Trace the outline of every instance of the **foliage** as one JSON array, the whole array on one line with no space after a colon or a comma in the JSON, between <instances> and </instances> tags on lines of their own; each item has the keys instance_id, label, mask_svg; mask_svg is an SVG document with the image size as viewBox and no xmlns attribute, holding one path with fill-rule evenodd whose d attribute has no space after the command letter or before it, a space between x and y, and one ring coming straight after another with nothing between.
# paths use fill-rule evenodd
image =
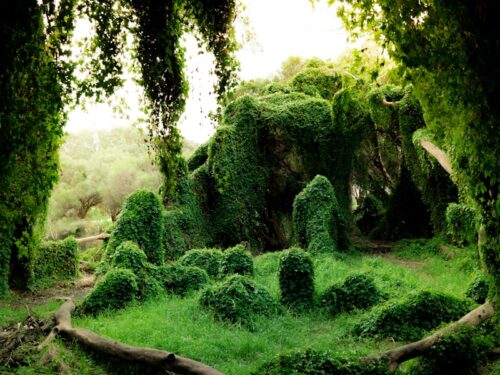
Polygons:
<instances>
[{"instance_id":1,"label":"foliage","mask_svg":"<svg viewBox=\"0 0 500 375\"><path fill-rule=\"evenodd\" d=\"M346 358L333 355L328 352L319 352L311 349L307 349L281 355L271 362L265 364L252 374L273 375L288 375L293 373L309 375L385 375L389 373L388 365L384 360L380 359L369 361L364 361L354 358Z\"/></svg>"},{"instance_id":2,"label":"foliage","mask_svg":"<svg viewBox=\"0 0 500 375\"><path fill-rule=\"evenodd\" d=\"M500 79L500 55L496 47L499 42L498 24L492 3L460 1L452 4L446 1L401 3L395 4L389 0L365 1L349 1L349 7L341 7L340 14L351 31L371 30L384 43L391 56L408 68L415 90L415 94L420 101L428 128L441 139L452 163L455 179L466 194L481 211L484 237L480 245L483 263L494 280L492 284L493 305L497 310L500 303L500 258L498 254L500 238L500 223L498 219L500 204L500 159L496 157L500 140L500 113L497 107Z\"/></svg>"},{"instance_id":3,"label":"foliage","mask_svg":"<svg viewBox=\"0 0 500 375\"><path fill-rule=\"evenodd\" d=\"M131 194L124 203L123 209L116 223L106 248L107 256L112 257L120 243L127 241L133 241L142 249L151 263L161 265L164 260L164 250L162 238L163 232L162 207L157 196L151 192L140 190Z\"/></svg>"},{"instance_id":4,"label":"foliage","mask_svg":"<svg viewBox=\"0 0 500 375\"><path fill-rule=\"evenodd\" d=\"M314 295L314 271L311 256L300 248L292 248L282 253L280 257L278 270L279 274L279 282L281 294L281 302L287 306L296 309L303 309L312 306Z\"/></svg>"},{"instance_id":5,"label":"foliage","mask_svg":"<svg viewBox=\"0 0 500 375\"><path fill-rule=\"evenodd\" d=\"M447 238L453 243L460 246L471 244L477 242L477 226L478 228L477 212L472 207L462 204L454 203L450 203L446 211L446 230Z\"/></svg>"},{"instance_id":6,"label":"foliage","mask_svg":"<svg viewBox=\"0 0 500 375\"><path fill-rule=\"evenodd\" d=\"M477 276L474 280L469 286L466 292L466 296L474 301L479 304L483 304L486 300L488 296L489 286L488 279L482 274Z\"/></svg>"},{"instance_id":7,"label":"foliage","mask_svg":"<svg viewBox=\"0 0 500 375\"><path fill-rule=\"evenodd\" d=\"M320 97L327 100L331 100L335 93L342 87L341 77L337 72L324 66L320 67L309 67L301 71L295 76L291 82L291 87L293 91L305 93L307 95Z\"/></svg>"},{"instance_id":8,"label":"foliage","mask_svg":"<svg viewBox=\"0 0 500 375\"><path fill-rule=\"evenodd\" d=\"M146 255L143 250L138 247L137 244L131 241L127 241L121 243L117 248L111 259L111 266L117 268L121 268L131 270L135 275L139 275L144 269L146 265L147 259Z\"/></svg>"},{"instance_id":9,"label":"foliage","mask_svg":"<svg viewBox=\"0 0 500 375\"><path fill-rule=\"evenodd\" d=\"M249 276L253 276L254 272L254 264L252 255L250 252L246 251L244 246L240 244L228 249L224 250L221 264L220 273L223 275L237 274Z\"/></svg>"},{"instance_id":10,"label":"foliage","mask_svg":"<svg viewBox=\"0 0 500 375\"><path fill-rule=\"evenodd\" d=\"M235 324L239 323L249 328L253 328L253 319L256 314L267 316L274 314L279 310L277 302L273 298L266 289L256 284L250 279L241 275L232 275L226 279L220 284L205 289L202 293L199 300L200 305L212 311L217 319L229 322Z\"/></svg>"},{"instance_id":11,"label":"foliage","mask_svg":"<svg viewBox=\"0 0 500 375\"><path fill-rule=\"evenodd\" d=\"M110 309L114 310L122 308L135 299L135 296L139 289L137 282L137 278L132 271L124 269L111 269L96 285L94 289L85 297L80 307L80 311L86 314L95 315L105 310Z\"/></svg>"},{"instance_id":12,"label":"foliage","mask_svg":"<svg viewBox=\"0 0 500 375\"><path fill-rule=\"evenodd\" d=\"M328 252L333 252L339 250L345 250L348 245L347 223L341 211L336 198L334 189L328 179L322 176L318 175L295 197L293 204L293 216L294 232L299 246L303 246L309 251L313 253Z\"/></svg>"},{"instance_id":13,"label":"foliage","mask_svg":"<svg viewBox=\"0 0 500 375\"><path fill-rule=\"evenodd\" d=\"M69 237L61 241L53 241L43 242L40 246L36 257L33 263L33 274L30 280L30 287L35 288L45 286L51 281L59 279L68 279L76 276L78 272L78 245L76 241L73 237Z\"/></svg>"},{"instance_id":14,"label":"foliage","mask_svg":"<svg viewBox=\"0 0 500 375\"><path fill-rule=\"evenodd\" d=\"M475 327L464 326L455 332L445 334L434 343L426 353L415 362L408 372L410 375L432 375L451 374L464 375L476 373L486 360L486 355L488 350L494 348L494 341L490 330L489 335L485 335L484 327L479 328Z\"/></svg>"},{"instance_id":15,"label":"foliage","mask_svg":"<svg viewBox=\"0 0 500 375\"><path fill-rule=\"evenodd\" d=\"M213 278L218 278L220 274L221 270L221 265L223 261L223 253L218 249L192 249L179 259L179 262L181 265L198 267L206 271L209 276Z\"/></svg>"},{"instance_id":16,"label":"foliage","mask_svg":"<svg viewBox=\"0 0 500 375\"><path fill-rule=\"evenodd\" d=\"M200 289L209 282L209 277L206 271L198 267L190 266L185 266L178 264L173 264L171 265L166 265L158 267L157 273L159 281L168 292L178 295L183 296L191 291Z\"/></svg>"},{"instance_id":17,"label":"foliage","mask_svg":"<svg viewBox=\"0 0 500 375\"><path fill-rule=\"evenodd\" d=\"M86 216L91 207L96 205L110 215L111 219L115 221L126 197L136 190L143 189L158 191L161 180L161 175L157 167L152 164L147 152L147 146L144 142L144 136L137 128L116 128L107 131L103 130L94 132L84 131L74 134L68 134L64 136L60 152L61 164L61 178L51 196L48 215L50 229L63 218L72 218L78 216Z\"/></svg>"},{"instance_id":18,"label":"foliage","mask_svg":"<svg viewBox=\"0 0 500 375\"><path fill-rule=\"evenodd\" d=\"M443 322L450 322L458 319L467 313L469 309L469 304L465 301L439 292L424 291L420 292L415 292L400 300L392 300L374 308L354 327L354 333L365 336L374 336L386 338L391 337L397 340L417 340L421 338L425 332L433 329Z\"/></svg>"},{"instance_id":19,"label":"foliage","mask_svg":"<svg viewBox=\"0 0 500 375\"><path fill-rule=\"evenodd\" d=\"M380 302L384 299L384 295L376 286L372 277L365 274L354 274L345 279L342 285L333 285L326 290L320 297L320 305L328 310L330 314L335 315L341 312L347 312L354 309L365 309Z\"/></svg>"},{"instance_id":20,"label":"foliage","mask_svg":"<svg viewBox=\"0 0 500 375\"><path fill-rule=\"evenodd\" d=\"M37 257L36 252L41 241L50 191L58 179L58 150L64 121L61 80L64 75L64 64L59 62L46 46L50 38L52 43L51 48L59 53L60 42L69 37L72 29L66 22L72 23L73 19L72 12L74 1L61 1L60 11L56 13L50 30L44 30L44 23L42 19L42 10L34 1L16 2L8 1L1 4L0 53L0 123L0 239L0 297L5 296L9 285L24 288L28 285L33 260Z\"/></svg>"},{"instance_id":21,"label":"foliage","mask_svg":"<svg viewBox=\"0 0 500 375\"><path fill-rule=\"evenodd\" d=\"M208 158L208 155L209 143L207 142L198 147L191 156L188 160L188 169L189 171L193 171L204 164Z\"/></svg>"}]
</instances>

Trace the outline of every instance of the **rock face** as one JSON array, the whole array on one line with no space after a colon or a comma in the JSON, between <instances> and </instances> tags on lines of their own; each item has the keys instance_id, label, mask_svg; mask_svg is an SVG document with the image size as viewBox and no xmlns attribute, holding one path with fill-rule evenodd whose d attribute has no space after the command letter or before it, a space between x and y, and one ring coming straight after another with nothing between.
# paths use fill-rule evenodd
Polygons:
<instances>
[{"instance_id":1,"label":"rock face","mask_svg":"<svg viewBox=\"0 0 500 375\"><path fill-rule=\"evenodd\" d=\"M292 207L295 196L318 174L325 176L335 188L342 212L347 212L350 203L349 194L349 165L343 165L340 158L345 159L345 131L333 125L331 105L327 100L298 93L276 93L267 96L256 98L245 96L238 99L227 107L223 121L213 138L196 153L196 161L190 161L189 166L195 169L186 177L193 180L198 204L213 235L213 243L225 247L244 241L248 242L254 249L286 249L292 242Z\"/></svg>"}]
</instances>

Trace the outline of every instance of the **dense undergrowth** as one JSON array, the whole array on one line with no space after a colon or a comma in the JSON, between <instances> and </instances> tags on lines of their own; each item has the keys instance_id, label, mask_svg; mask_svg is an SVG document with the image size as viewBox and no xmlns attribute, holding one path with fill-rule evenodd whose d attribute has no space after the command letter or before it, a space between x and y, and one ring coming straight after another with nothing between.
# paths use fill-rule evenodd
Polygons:
<instances>
[{"instance_id":1,"label":"dense undergrowth","mask_svg":"<svg viewBox=\"0 0 500 375\"><path fill-rule=\"evenodd\" d=\"M133 303L123 310L106 312L95 317L89 316L78 317L74 321L75 326L88 328L102 335L130 344L164 349L204 362L228 374L247 374L254 373L285 374L287 369L276 368L278 355L286 355L298 350L305 361L318 357L343 366L346 358L355 358L399 345L388 336L384 338L358 337L355 328L372 314L370 307L364 310L352 309L332 316L330 310L320 307L321 297L333 285L345 285L351 276L361 274L372 280L374 287L383 292L382 305L378 304L374 311L388 304L404 301L410 293L417 291L438 291L463 301L470 284L475 280L478 270L470 265L477 264L475 249L471 248L460 249L443 244L442 240L435 240L402 241L395 246L392 253L371 255L359 253L342 254L338 255L320 254L312 256L314 271L314 308L300 311L283 309L273 310L272 314L247 314L251 325L238 323L234 325L225 320L216 319L213 311L199 308L200 291L188 291L185 297L167 293L143 302ZM280 301L279 263L282 252L262 254L254 259L254 276L238 276L231 279L245 281L236 288L248 288L245 279L268 291L273 301ZM110 365L71 345L71 350L63 349L66 354L61 358L80 373L119 372L114 364ZM14 312L7 308L0 308L1 323L17 321L22 318L22 313L15 311L15 319L9 317ZM23 369L21 373L37 373L41 369L34 358L29 369ZM469 298L466 303L473 307L474 302ZM212 285L219 285L220 281L214 280ZM50 308L43 308L46 315ZM356 369L355 365L349 362L349 366ZM337 363L337 358L344 358Z\"/></svg>"}]
</instances>

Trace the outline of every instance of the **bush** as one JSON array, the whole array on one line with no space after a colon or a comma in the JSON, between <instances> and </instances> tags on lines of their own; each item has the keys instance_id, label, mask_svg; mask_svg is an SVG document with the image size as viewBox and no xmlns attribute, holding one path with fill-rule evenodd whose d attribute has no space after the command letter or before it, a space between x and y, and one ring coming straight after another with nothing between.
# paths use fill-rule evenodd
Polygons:
<instances>
[{"instance_id":1,"label":"bush","mask_svg":"<svg viewBox=\"0 0 500 375\"><path fill-rule=\"evenodd\" d=\"M449 374L460 375L479 374L478 368L482 365L486 358L486 352L494 347L493 338L483 335L480 329L474 327L464 326L455 332L446 334L433 344L428 351L413 364L409 369L408 373L411 375L445 375Z\"/></svg>"},{"instance_id":2,"label":"bush","mask_svg":"<svg viewBox=\"0 0 500 375\"><path fill-rule=\"evenodd\" d=\"M470 285L467 290L466 295L469 299L470 298L476 302L476 303L481 304L485 303L487 298L489 289L489 285L487 279L484 275L478 275L475 279Z\"/></svg>"},{"instance_id":3,"label":"bush","mask_svg":"<svg viewBox=\"0 0 500 375\"><path fill-rule=\"evenodd\" d=\"M391 337L397 340L418 340L428 331L434 329L444 322L450 322L458 319L467 313L469 309L469 302L438 292L422 291L411 294L407 297L401 300L395 301L390 301L383 305L376 307L355 326L354 331L356 334L366 336L376 336L386 338Z\"/></svg>"},{"instance_id":4,"label":"bush","mask_svg":"<svg viewBox=\"0 0 500 375\"><path fill-rule=\"evenodd\" d=\"M355 309L365 309L378 303L385 298L375 285L373 280L370 276L363 274L358 274L347 277L342 286L333 285L324 292L320 299L320 306L327 308L332 315L345 311L349 311Z\"/></svg>"},{"instance_id":5,"label":"bush","mask_svg":"<svg viewBox=\"0 0 500 375\"><path fill-rule=\"evenodd\" d=\"M163 244L163 226L162 207L158 197L154 193L143 190L138 190L130 195L124 203L123 209L116 222L110 239L107 245L106 251L108 256L113 256L117 248L122 242L129 241L135 242L145 253L149 262L159 265L163 264L165 254Z\"/></svg>"},{"instance_id":6,"label":"bush","mask_svg":"<svg viewBox=\"0 0 500 375\"><path fill-rule=\"evenodd\" d=\"M295 197L293 204L293 224L295 236L299 245L304 246L310 251L315 253L324 252L332 252L340 249L344 250L348 246L347 242L347 225L343 215L340 210L334 190L329 180L325 177L318 175Z\"/></svg>"},{"instance_id":7,"label":"bush","mask_svg":"<svg viewBox=\"0 0 500 375\"><path fill-rule=\"evenodd\" d=\"M111 269L104 277L86 297L81 306L81 310L83 313L95 315L107 309L119 309L124 307L129 303L134 300L135 296L139 290L136 276L130 270L122 269Z\"/></svg>"},{"instance_id":8,"label":"bush","mask_svg":"<svg viewBox=\"0 0 500 375\"><path fill-rule=\"evenodd\" d=\"M168 292L178 295L185 296L189 291L198 290L209 282L209 277L205 270L197 267L185 266L177 264L165 265L157 268L157 279Z\"/></svg>"},{"instance_id":9,"label":"bush","mask_svg":"<svg viewBox=\"0 0 500 375\"><path fill-rule=\"evenodd\" d=\"M275 313L279 310L278 304L272 297L266 289L256 284L250 279L241 275L234 275L229 277L221 283L208 288L203 291L199 300L200 305L212 311L217 319L230 322L234 324L239 323L249 328L254 328L253 321L253 317L257 314L269 316Z\"/></svg>"},{"instance_id":10,"label":"bush","mask_svg":"<svg viewBox=\"0 0 500 375\"><path fill-rule=\"evenodd\" d=\"M38 255L35 260L33 266L33 276L31 280L30 287L35 288L45 286L51 282L60 279L68 279L76 276L78 272L78 245L76 241L73 237L69 237L61 241L50 241L42 243L38 250Z\"/></svg>"},{"instance_id":11,"label":"bush","mask_svg":"<svg viewBox=\"0 0 500 375\"><path fill-rule=\"evenodd\" d=\"M446 232L449 241L457 245L462 246L475 243L477 240L477 232L476 228L477 224L476 212L473 208L463 204L451 203L446 210L446 221L447 225Z\"/></svg>"},{"instance_id":12,"label":"bush","mask_svg":"<svg viewBox=\"0 0 500 375\"><path fill-rule=\"evenodd\" d=\"M147 257L143 250L138 247L137 244L131 241L126 241L119 245L111 259L111 265L116 268L122 268L131 270L134 274L139 275L144 269L147 262Z\"/></svg>"},{"instance_id":13,"label":"bush","mask_svg":"<svg viewBox=\"0 0 500 375\"><path fill-rule=\"evenodd\" d=\"M280 258L278 267L279 273L279 281L281 293L281 302L289 307L301 309L312 305L314 294L314 276L313 263L310 255L299 248L292 248L282 253Z\"/></svg>"},{"instance_id":14,"label":"bush","mask_svg":"<svg viewBox=\"0 0 500 375\"><path fill-rule=\"evenodd\" d=\"M291 374L314 375L386 375L392 372L388 368L387 362L382 359L375 359L371 361L361 361L355 358L346 358L336 357L327 352L320 352L309 349L302 351L298 351L285 355L281 355L275 360L260 367L253 375L287 375Z\"/></svg>"},{"instance_id":15,"label":"bush","mask_svg":"<svg viewBox=\"0 0 500 375\"><path fill-rule=\"evenodd\" d=\"M223 256L222 252L217 249L195 249L188 251L185 255L180 258L179 263L185 266L193 266L198 267L206 271L209 276L215 278L219 277Z\"/></svg>"},{"instance_id":16,"label":"bush","mask_svg":"<svg viewBox=\"0 0 500 375\"><path fill-rule=\"evenodd\" d=\"M246 251L243 245L238 245L232 248L231 248L224 251L221 266L221 274L224 275L237 274L244 275L253 276L254 270L253 258L250 252Z\"/></svg>"}]
</instances>

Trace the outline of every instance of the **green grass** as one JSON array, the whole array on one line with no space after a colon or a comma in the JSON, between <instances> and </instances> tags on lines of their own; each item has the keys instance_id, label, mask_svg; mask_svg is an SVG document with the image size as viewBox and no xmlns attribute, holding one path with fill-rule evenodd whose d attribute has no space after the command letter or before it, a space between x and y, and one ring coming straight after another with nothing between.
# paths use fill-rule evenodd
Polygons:
<instances>
[{"instance_id":1,"label":"green grass","mask_svg":"<svg viewBox=\"0 0 500 375\"><path fill-rule=\"evenodd\" d=\"M210 313L200 309L197 303L198 293L193 293L185 298L167 296L144 304L132 306L120 312L105 314L95 318L79 318L74 321L75 325L91 329L102 335L133 345L153 347L170 351L204 362L228 374L249 374L262 364L271 360L281 353L301 348L312 348L318 350L327 350L340 355L363 355L398 345L392 342L358 338L351 335L351 329L358 319L362 319L364 312L345 314L333 318L318 310L302 314L286 313L270 318L256 318L255 331L251 332L243 327L233 326L215 321ZM442 255L431 252L423 255L399 251L386 257L355 254L337 257L321 255L314 258L316 295L320 294L333 283L340 283L349 275L355 273L369 273L375 280L377 286L392 298L401 297L416 289L434 289L443 291L462 298L474 276L472 272L463 272L460 256L446 261ZM279 252L259 256L255 260L255 281L266 287L275 298L279 298L278 269Z\"/></svg>"},{"instance_id":2,"label":"green grass","mask_svg":"<svg viewBox=\"0 0 500 375\"><path fill-rule=\"evenodd\" d=\"M199 292L194 292L185 297L167 296L141 304L137 303L121 311L106 313L96 317L80 317L73 319L74 326L88 328L104 336L132 345L151 347L170 351L208 364L228 375L245 375L257 370L262 364L272 360L279 354L297 349L311 348L317 350L326 350L342 356L357 356L384 350L399 344L388 340L378 341L351 335L352 328L366 312L356 311L333 318L318 309L301 314L288 312L276 316L255 318L254 331L214 320L212 314L198 307ZM348 276L355 273L368 273L373 277L377 286L391 298L399 298L417 289L428 289L439 290L463 298L469 284L473 280L477 266L473 267L474 249L456 250L456 255L442 254L426 243L404 243L397 245L393 253L382 255L345 254L336 256L320 255L314 257L315 287L317 296L334 283L340 283ZM273 297L279 299L278 264L280 253L268 253L255 258L255 281L269 290ZM79 372L91 374L95 365L82 350L73 347L72 368L83 366ZM25 309L0 308L0 322L22 320ZM57 308L57 302L34 309L44 315Z\"/></svg>"}]
</instances>

